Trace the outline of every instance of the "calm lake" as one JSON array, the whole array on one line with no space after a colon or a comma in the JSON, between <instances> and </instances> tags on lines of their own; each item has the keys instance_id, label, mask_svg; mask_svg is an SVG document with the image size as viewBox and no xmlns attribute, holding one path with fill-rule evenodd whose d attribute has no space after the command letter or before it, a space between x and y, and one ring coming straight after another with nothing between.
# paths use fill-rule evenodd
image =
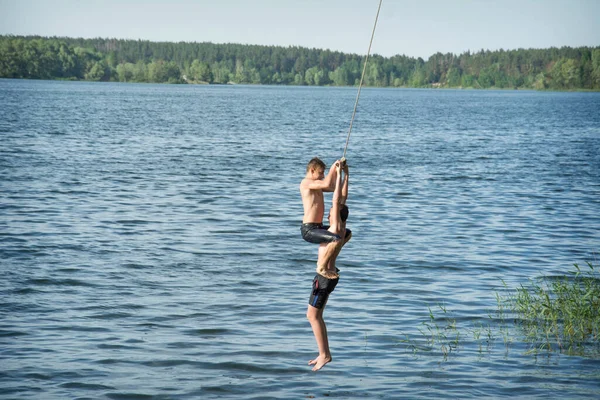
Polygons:
<instances>
[{"instance_id":1,"label":"calm lake","mask_svg":"<svg viewBox=\"0 0 600 400\"><path fill-rule=\"evenodd\" d=\"M278 399L461 398L597 398L600 388L600 358L554 352L532 353L513 325L509 344L498 331L496 294L543 276L563 275L588 261L598 266L600 243L600 93L555 93L551 92L363 89L347 155L351 173L348 226L355 235L339 256L340 281L325 310L333 361L315 374L306 363L318 353L306 313L318 248L300 239L302 207L298 186L309 159L317 155L329 165L342 156L357 88L169 85L0 80L0 397L14 399L185 399L210 398ZM454 320L460 336L451 351L427 339L430 307L442 332L456 336L449 324Z\"/></svg>"}]
</instances>

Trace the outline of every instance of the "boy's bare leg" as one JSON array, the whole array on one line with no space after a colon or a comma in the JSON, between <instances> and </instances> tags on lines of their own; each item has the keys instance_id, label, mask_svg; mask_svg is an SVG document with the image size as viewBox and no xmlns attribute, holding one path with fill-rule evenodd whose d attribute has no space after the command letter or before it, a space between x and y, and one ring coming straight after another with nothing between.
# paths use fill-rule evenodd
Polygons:
<instances>
[{"instance_id":1,"label":"boy's bare leg","mask_svg":"<svg viewBox=\"0 0 600 400\"><path fill-rule=\"evenodd\" d=\"M319 309L309 305L307 312L307 317L310 323L318 346L319 354L317 358L309 361L308 365L313 365L313 371L319 371L325 364L329 363L332 359L329 347L326 326L323 317L323 313L324 307Z\"/></svg>"},{"instance_id":2,"label":"boy's bare leg","mask_svg":"<svg viewBox=\"0 0 600 400\"><path fill-rule=\"evenodd\" d=\"M337 272L328 270L328 267L332 258L339 252L344 243L339 240L327 244L323 258L319 257L319 263L317 266L317 273L329 279L334 279L338 277Z\"/></svg>"},{"instance_id":3,"label":"boy's bare leg","mask_svg":"<svg viewBox=\"0 0 600 400\"><path fill-rule=\"evenodd\" d=\"M331 279L335 279L339 276L338 271L339 273L339 269L336 268L336 260L343 247L349 240L349 238L343 242L339 242L335 249L335 250L329 262L328 267L330 273L335 273L335 276L331 278L329 277L327 278Z\"/></svg>"},{"instance_id":4,"label":"boy's bare leg","mask_svg":"<svg viewBox=\"0 0 600 400\"><path fill-rule=\"evenodd\" d=\"M335 250L329 262L328 266L328 270L327 274L321 274L329 279L334 279L339 277L339 270L336 266L336 260L341 250L344 246L350 239L352 235L348 235L344 241L336 242L339 244L335 248ZM329 276L326 275L329 274Z\"/></svg>"},{"instance_id":5,"label":"boy's bare leg","mask_svg":"<svg viewBox=\"0 0 600 400\"><path fill-rule=\"evenodd\" d=\"M346 235L344 239L344 245L349 242L352 237L352 233L350 233Z\"/></svg>"}]
</instances>

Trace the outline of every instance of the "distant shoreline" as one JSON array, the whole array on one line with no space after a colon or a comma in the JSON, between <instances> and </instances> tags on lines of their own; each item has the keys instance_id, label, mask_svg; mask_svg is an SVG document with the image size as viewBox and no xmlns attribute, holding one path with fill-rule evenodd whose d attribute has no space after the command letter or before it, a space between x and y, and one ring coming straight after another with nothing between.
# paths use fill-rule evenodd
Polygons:
<instances>
[{"instance_id":1,"label":"distant shoreline","mask_svg":"<svg viewBox=\"0 0 600 400\"><path fill-rule=\"evenodd\" d=\"M257 84L266 85L358 87L365 57L336 51L298 47L265 46L233 44L153 42L138 40L104 39L0 35L0 78L188 84ZM466 52L459 55L436 53L427 60L400 55L385 57L375 54L368 60L363 87L482 89L503 90L600 91L600 46L593 47L530 49Z\"/></svg>"},{"instance_id":2,"label":"distant shoreline","mask_svg":"<svg viewBox=\"0 0 600 400\"><path fill-rule=\"evenodd\" d=\"M0 81L3 80L43 81L52 82L72 82L91 83L134 84L164 85L187 86L235 86L278 87L294 87L315 88L318 86L294 85L270 84L234 83L179 83L157 82L130 82L108 81L99 81L68 79L48 79L26 78L8 78L0 77ZM600 89L547 89L539 90L528 88L500 88L492 87L488 88L460 87L411 87L407 86L389 87L363 86L362 89L411 90L434 90L481 91L522 91L545 92L586 92L595 93L600 92ZM324 85L319 87L324 89L328 88L349 89L357 89L359 86L344 86Z\"/></svg>"}]
</instances>

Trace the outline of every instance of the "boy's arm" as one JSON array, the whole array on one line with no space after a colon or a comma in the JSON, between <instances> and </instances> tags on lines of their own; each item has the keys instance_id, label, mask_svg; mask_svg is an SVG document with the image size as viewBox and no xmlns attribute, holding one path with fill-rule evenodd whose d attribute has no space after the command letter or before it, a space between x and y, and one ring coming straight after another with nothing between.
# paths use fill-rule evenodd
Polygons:
<instances>
[{"instance_id":1,"label":"boy's arm","mask_svg":"<svg viewBox=\"0 0 600 400\"><path fill-rule=\"evenodd\" d=\"M324 183L324 187L322 190L326 192L330 192L334 191L336 182L336 175L340 175L339 174L337 170L337 165L339 164L339 160L336 160L331 166L327 175L322 182Z\"/></svg>"},{"instance_id":2,"label":"boy's arm","mask_svg":"<svg viewBox=\"0 0 600 400\"><path fill-rule=\"evenodd\" d=\"M333 192L335 188L336 176L337 172L336 171L336 165L338 162L337 160L330 168L328 173L326 177L322 180L311 180L307 183L306 188L313 190L321 190L325 192Z\"/></svg>"},{"instance_id":3,"label":"boy's arm","mask_svg":"<svg viewBox=\"0 0 600 400\"><path fill-rule=\"evenodd\" d=\"M338 163L335 167L336 173L337 175L334 184L334 191L332 199L332 206L330 211L331 219L331 225L336 227L336 230L339 231L340 223L340 207L342 179L341 169L341 165Z\"/></svg>"},{"instance_id":4,"label":"boy's arm","mask_svg":"<svg viewBox=\"0 0 600 400\"><path fill-rule=\"evenodd\" d=\"M349 176L349 172L348 165L344 163L343 169L344 173L344 177L341 192L340 199L339 203L343 205L347 203L346 202L348 195Z\"/></svg>"}]
</instances>

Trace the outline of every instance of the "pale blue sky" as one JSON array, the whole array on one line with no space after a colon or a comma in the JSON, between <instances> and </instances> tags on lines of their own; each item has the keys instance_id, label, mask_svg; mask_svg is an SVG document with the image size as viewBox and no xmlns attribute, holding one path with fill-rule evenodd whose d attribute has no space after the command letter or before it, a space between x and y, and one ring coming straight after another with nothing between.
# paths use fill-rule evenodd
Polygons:
<instances>
[{"instance_id":1,"label":"pale blue sky","mask_svg":"<svg viewBox=\"0 0 600 400\"><path fill-rule=\"evenodd\" d=\"M109 37L158 41L174 41L253 44L314 47L362 54L366 53L379 0L175 0L169 1L147 0L0 0L0 34L84 37ZM568 46L600 46L600 0L384 0L372 51L385 56L400 54L426 59L436 52L451 52L457 54L468 51L527 48L540 48Z\"/></svg>"}]
</instances>

